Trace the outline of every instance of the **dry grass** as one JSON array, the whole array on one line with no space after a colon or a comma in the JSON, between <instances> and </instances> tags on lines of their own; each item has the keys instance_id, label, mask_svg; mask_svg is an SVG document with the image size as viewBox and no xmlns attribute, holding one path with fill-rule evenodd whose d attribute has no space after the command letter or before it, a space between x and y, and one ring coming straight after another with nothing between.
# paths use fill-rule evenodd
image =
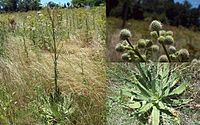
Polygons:
<instances>
[{"instance_id":1,"label":"dry grass","mask_svg":"<svg viewBox=\"0 0 200 125\"><path fill-rule=\"evenodd\" d=\"M105 68L104 51L104 40L98 39L98 33L93 32L89 44L84 41L84 36L70 35L70 38L62 41L63 45L62 50L59 57L58 64L58 69L59 73L58 84L64 94L74 92L77 96L75 100L78 104L80 108L81 115L77 119L77 125L102 125L104 122L104 105L106 82ZM48 51L37 49L32 47L29 39L26 40L28 51L28 59L24 50L24 46L21 37L10 34L8 38L8 43L6 43L6 58L0 58L0 84L10 93L15 93L13 98L16 100L18 107L26 107L36 94L34 90L38 87L44 88L47 94L52 90L53 86L54 75L53 68L53 60L52 56L53 54ZM20 120L20 124L35 124L35 120L30 116Z\"/></svg>"}]
</instances>

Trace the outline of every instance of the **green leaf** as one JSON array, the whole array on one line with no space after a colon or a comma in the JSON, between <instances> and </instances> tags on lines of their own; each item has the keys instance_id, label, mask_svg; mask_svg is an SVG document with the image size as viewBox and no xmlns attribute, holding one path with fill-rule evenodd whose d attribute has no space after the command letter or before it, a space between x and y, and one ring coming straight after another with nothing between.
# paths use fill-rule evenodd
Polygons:
<instances>
[{"instance_id":1,"label":"green leaf","mask_svg":"<svg viewBox=\"0 0 200 125\"><path fill-rule=\"evenodd\" d=\"M193 100L191 99L181 99L177 100L173 100L172 102L173 104L171 105L175 106L179 106L187 104Z\"/></svg>"},{"instance_id":2,"label":"green leaf","mask_svg":"<svg viewBox=\"0 0 200 125\"><path fill-rule=\"evenodd\" d=\"M160 121L160 110L155 107L157 106L153 106L153 108L151 116L152 120L151 118L152 122L152 125L159 125Z\"/></svg>"},{"instance_id":3,"label":"green leaf","mask_svg":"<svg viewBox=\"0 0 200 125\"><path fill-rule=\"evenodd\" d=\"M128 104L128 108L129 107L132 109L140 108L141 107L141 103L139 102L135 102L132 104Z\"/></svg>"},{"instance_id":4,"label":"green leaf","mask_svg":"<svg viewBox=\"0 0 200 125\"><path fill-rule=\"evenodd\" d=\"M137 63L136 65L140 73L145 80L148 81L148 79L144 71L142 70L145 69L146 69L146 67L142 67L140 63ZM143 65L143 64L142 63L142 65Z\"/></svg>"},{"instance_id":5,"label":"green leaf","mask_svg":"<svg viewBox=\"0 0 200 125\"><path fill-rule=\"evenodd\" d=\"M158 104L160 109L165 109L165 104L163 102L159 101Z\"/></svg>"},{"instance_id":6,"label":"green leaf","mask_svg":"<svg viewBox=\"0 0 200 125\"><path fill-rule=\"evenodd\" d=\"M169 95L178 95L184 92L186 89L188 85L188 83L184 83L182 84L173 90Z\"/></svg>"},{"instance_id":7,"label":"green leaf","mask_svg":"<svg viewBox=\"0 0 200 125\"><path fill-rule=\"evenodd\" d=\"M143 113L146 112L152 108L153 104L152 103L148 103L144 105L139 109L139 113Z\"/></svg>"},{"instance_id":8,"label":"green leaf","mask_svg":"<svg viewBox=\"0 0 200 125\"><path fill-rule=\"evenodd\" d=\"M168 96L169 93L171 88L175 86L173 85L176 85L180 79L181 78L175 78L173 79L168 81L167 85L165 86L164 87L163 91L164 91L163 95L164 93L164 96ZM172 80L173 80L173 81L172 82Z\"/></svg>"}]
</instances>

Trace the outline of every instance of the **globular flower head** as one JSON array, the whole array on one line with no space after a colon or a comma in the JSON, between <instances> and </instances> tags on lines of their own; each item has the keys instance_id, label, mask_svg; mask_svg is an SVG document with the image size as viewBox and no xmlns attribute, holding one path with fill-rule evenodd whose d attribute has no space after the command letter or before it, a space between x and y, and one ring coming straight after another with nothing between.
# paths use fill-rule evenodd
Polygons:
<instances>
[{"instance_id":1,"label":"globular flower head","mask_svg":"<svg viewBox=\"0 0 200 125\"><path fill-rule=\"evenodd\" d=\"M166 55L161 55L159 58L159 62L169 62L169 61Z\"/></svg>"},{"instance_id":2,"label":"globular flower head","mask_svg":"<svg viewBox=\"0 0 200 125\"><path fill-rule=\"evenodd\" d=\"M146 39L146 47L151 47L153 44L154 43L150 40Z\"/></svg>"},{"instance_id":3,"label":"globular flower head","mask_svg":"<svg viewBox=\"0 0 200 125\"><path fill-rule=\"evenodd\" d=\"M165 37L165 41L163 42L167 45L170 45L174 43L174 40L172 36L169 35Z\"/></svg>"},{"instance_id":4,"label":"globular flower head","mask_svg":"<svg viewBox=\"0 0 200 125\"><path fill-rule=\"evenodd\" d=\"M165 37L164 36L160 36L158 39L158 42L161 44L163 44L165 40Z\"/></svg>"},{"instance_id":5,"label":"globular flower head","mask_svg":"<svg viewBox=\"0 0 200 125\"><path fill-rule=\"evenodd\" d=\"M173 36L173 32L171 31L167 31L166 34L167 35Z\"/></svg>"},{"instance_id":6,"label":"globular flower head","mask_svg":"<svg viewBox=\"0 0 200 125\"><path fill-rule=\"evenodd\" d=\"M159 38L158 37L158 33L155 31L151 31L153 32L150 32L151 37L155 39Z\"/></svg>"},{"instance_id":7,"label":"globular flower head","mask_svg":"<svg viewBox=\"0 0 200 125\"><path fill-rule=\"evenodd\" d=\"M196 59L193 59L191 63L194 64L196 64L200 62Z\"/></svg>"},{"instance_id":8,"label":"globular flower head","mask_svg":"<svg viewBox=\"0 0 200 125\"><path fill-rule=\"evenodd\" d=\"M120 32L120 37L122 40L126 40L128 38L132 36L131 32L127 29L122 29Z\"/></svg>"},{"instance_id":9,"label":"globular flower head","mask_svg":"<svg viewBox=\"0 0 200 125\"><path fill-rule=\"evenodd\" d=\"M131 57L135 55L135 52L132 50L128 50L127 54L128 52L128 55L132 56Z\"/></svg>"},{"instance_id":10,"label":"globular flower head","mask_svg":"<svg viewBox=\"0 0 200 125\"><path fill-rule=\"evenodd\" d=\"M166 31L164 30L160 30L159 33L160 36L166 36Z\"/></svg>"},{"instance_id":11,"label":"globular flower head","mask_svg":"<svg viewBox=\"0 0 200 125\"><path fill-rule=\"evenodd\" d=\"M119 52L124 52L125 51L125 47L120 43L118 43L115 48L116 51Z\"/></svg>"},{"instance_id":12,"label":"globular flower head","mask_svg":"<svg viewBox=\"0 0 200 125\"><path fill-rule=\"evenodd\" d=\"M177 60L177 56L174 54L170 54L169 56L172 61L173 61Z\"/></svg>"},{"instance_id":13,"label":"globular flower head","mask_svg":"<svg viewBox=\"0 0 200 125\"><path fill-rule=\"evenodd\" d=\"M122 55L122 59L125 61L130 61L131 59L129 54L127 53L123 53Z\"/></svg>"},{"instance_id":14,"label":"globular flower head","mask_svg":"<svg viewBox=\"0 0 200 125\"><path fill-rule=\"evenodd\" d=\"M133 55L132 57L131 55L131 61L138 62L140 61L140 59L137 55Z\"/></svg>"},{"instance_id":15,"label":"globular flower head","mask_svg":"<svg viewBox=\"0 0 200 125\"><path fill-rule=\"evenodd\" d=\"M132 47L129 45L127 45L123 47L127 50L132 50Z\"/></svg>"},{"instance_id":16,"label":"globular flower head","mask_svg":"<svg viewBox=\"0 0 200 125\"><path fill-rule=\"evenodd\" d=\"M188 60L190 55L187 49L182 49L178 51L178 57L181 62L187 61Z\"/></svg>"},{"instance_id":17,"label":"globular flower head","mask_svg":"<svg viewBox=\"0 0 200 125\"><path fill-rule=\"evenodd\" d=\"M159 46L157 45L153 45L152 44L151 49L153 52L158 52L159 50Z\"/></svg>"},{"instance_id":18,"label":"globular flower head","mask_svg":"<svg viewBox=\"0 0 200 125\"><path fill-rule=\"evenodd\" d=\"M122 40L122 45L127 46L128 44L126 40L124 40L123 42Z\"/></svg>"},{"instance_id":19,"label":"globular flower head","mask_svg":"<svg viewBox=\"0 0 200 125\"><path fill-rule=\"evenodd\" d=\"M138 42L138 48L145 48L146 46L146 41L144 39L140 39Z\"/></svg>"},{"instance_id":20,"label":"globular flower head","mask_svg":"<svg viewBox=\"0 0 200 125\"><path fill-rule=\"evenodd\" d=\"M156 20L155 20L151 22L150 26L150 30L153 31L157 31L157 32L161 30L162 29L162 25L161 22L160 22Z\"/></svg>"},{"instance_id":21,"label":"globular flower head","mask_svg":"<svg viewBox=\"0 0 200 125\"><path fill-rule=\"evenodd\" d=\"M169 49L169 53L172 54L176 53L176 48L174 46L170 46Z\"/></svg>"}]
</instances>

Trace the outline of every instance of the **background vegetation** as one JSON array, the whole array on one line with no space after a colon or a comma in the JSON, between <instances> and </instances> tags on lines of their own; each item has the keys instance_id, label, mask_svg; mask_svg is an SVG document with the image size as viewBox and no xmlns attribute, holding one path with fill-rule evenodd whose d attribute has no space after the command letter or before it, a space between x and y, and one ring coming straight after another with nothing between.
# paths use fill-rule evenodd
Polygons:
<instances>
[{"instance_id":1,"label":"background vegetation","mask_svg":"<svg viewBox=\"0 0 200 125\"><path fill-rule=\"evenodd\" d=\"M37 10L42 9L42 7L41 0L0 0L0 12L7 11L22 11ZM72 0L71 3L69 2L62 4L64 5L59 5L59 4L53 1L48 2L47 5L47 6L52 7L59 7L63 8L72 7L70 8L74 7L78 8L79 7L83 7L87 5L88 6L99 6L101 4L105 4L105 0Z\"/></svg>"},{"instance_id":2,"label":"background vegetation","mask_svg":"<svg viewBox=\"0 0 200 125\"><path fill-rule=\"evenodd\" d=\"M200 30L200 6L197 8L193 8L191 4L186 0L182 3L176 2L175 4L174 0L107 0L107 16L121 17L124 20L132 19L141 20L151 21L154 20L159 20L163 23L168 24L175 26L179 26L180 25L186 27L193 27L195 31L196 30Z\"/></svg>"},{"instance_id":3,"label":"background vegetation","mask_svg":"<svg viewBox=\"0 0 200 125\"><path fill-rule=\"evenodd\" d=\"M0 14L0 40L1 44L0 49L0 102L0 124L6 125L15 124L19 125L54 124L67 125L65 124L90 125L102 125L105 121L105 105L104 107L106 82L105 71L104 49L105 43L105 6L100 6L91 9L77 8L69 9L49 8L45 8L40 11L30 11L26 13L23 12L7 13ZM55 78L57 79L57 84L59 88L59 92L55 91L55 85L54 87ZM57 62L57 78L55 75L55 62ZM57 57L54 61L55 48L57 48Z\"/></svg>"}]
</instances>

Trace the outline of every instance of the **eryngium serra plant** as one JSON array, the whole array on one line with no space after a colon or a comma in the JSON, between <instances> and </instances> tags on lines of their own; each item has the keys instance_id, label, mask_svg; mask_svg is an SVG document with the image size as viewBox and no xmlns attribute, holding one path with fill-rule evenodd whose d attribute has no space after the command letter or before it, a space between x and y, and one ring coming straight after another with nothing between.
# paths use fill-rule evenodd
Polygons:
<instances>
[{"instance_id":1,"label":"eryngium serra plant","mask_svg":"<svg viewBox=\"0 0 200 125\"><path fill-rule=\"evenodd\" d=\"M188 78L186 79L181 78L180 74L177 73L176 70L173 70L174 67L172 65L165 63L154 64L150 64L146 65L141 63L135 65L137 66L134 71L131 80L130 79L127 86L123 91L124 95L126 95L130 100L127 104L128 109L133 112L131 114L136 116L141 122L145 124L156 125L165 124L170 120L171 120L176 123L180 122L178 113L179 114L177 109L179 109L186 104L187 104L192 100L190 99L183 99L180 95L184 93L189 85Z\"/></svg>"},{"instance_id":2,"label":"eryngium serra plant","mask_svg":"<svg viewBox=\"0 0 200 125\"><path fill-rule=\"evenodd\" d=\"M123 53L122 54L122 58L124 61L135 62L158 62L156 61L165 62L187 62L189 59L190 55L187 49L183 49L177 50L175 46L174 45L175 41L173 37L173 32L171 31L167 31L163 30L163 27L160 21L155 20L153 20L149 27L150 31L150 39L140 39L136 42L131 42L130 39L132 36L131 32L127 29L122 29L120 33L120 38L122 42L117 44L115 48L117 52Z\"/></svg>"}]
</instances>

